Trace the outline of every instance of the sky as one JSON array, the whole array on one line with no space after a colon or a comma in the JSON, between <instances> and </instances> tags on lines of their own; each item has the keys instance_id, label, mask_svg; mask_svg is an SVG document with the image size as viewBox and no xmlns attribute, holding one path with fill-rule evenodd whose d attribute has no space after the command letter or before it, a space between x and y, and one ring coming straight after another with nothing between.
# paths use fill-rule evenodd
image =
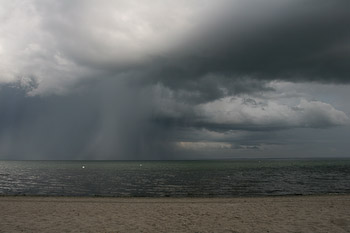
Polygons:
<instances>
[{"instance_id":1,"label":"sky","mask_svg":"<svg viewBox=\"0 0 350 233\"><path fill-rule=\"evenodd\" d=\"M346 0L179 0L146 1L126 0L0 0L0 159L110 159L114 160L272 158L350 157L350 29L350 2Z\"/></svg>"}]
</instances>

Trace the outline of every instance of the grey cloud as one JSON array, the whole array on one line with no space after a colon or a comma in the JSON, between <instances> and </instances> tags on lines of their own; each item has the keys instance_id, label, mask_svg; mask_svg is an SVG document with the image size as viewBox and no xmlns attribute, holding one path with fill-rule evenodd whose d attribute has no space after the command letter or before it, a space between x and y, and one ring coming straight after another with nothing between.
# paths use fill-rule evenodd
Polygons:
<instances>
[{"instance_id":1,"label":"grey cloud","mask_svg":"<svg viewBox=\"0 0 350 233\"><path fill-rule=\"evenodd\" d=\"M78 91L64 95L38 96L28 96L25 89L18 85L2 85L0 93L0 151L2 159L127 159L166 158L171 157L171 143L167 141L170 133L157 125L153 125L148 122L152 109L152 102L148 96L153 94L146 88L131 87L125 79L105 79L88 83Z\"/></svg>"},{"instance_id":2,"label":"grey cloud","mask_svg":"<svg viewBox=\"0 0 350 233\"><path fill-rule=\"evenodd\" d=\"M242 11L236 14L234 8L236 4L227 4L227 9L223 16L214 19L212 28L208 27L203 30L187 48L186 54L192 54L193 58L189 57L184 59L186 63L194 63L193 70L200 72L219 72L237 75L249 75L263 79L283 79L295 81L310 80L325 82L349 82L349 68L346 61L350 59L349 42L350 34L346 27L350 21L350 17L347 10L350 6L348 1L338 0L332 2L326 1L313 1L309 2L299 1L251 1L247 3L241 2L238 7Z\"/></svg>"},{"instance_id":3,"label":"grey cloud","mask_svg":"<svg viewBox=\"0 0 350 233\"><path fill-rule=\"evenodd\" d=\"M3 76L36 76L39 82L37 93L61 93L82 79L106 76L117 76L126 72L133 72L142 82L160 83L176 91L196 92L202 97L194 96L193 101L209 101L234 93L257 91L266 88L265 83L270 80L310 81L349 83L349 42L350 34L348 28L350 17L348 13L349 3L345 0L325 1L281 1L273 0L229 1L223 0L212 3L205 1L200 4L196 1L182 1L175 4L171 1L156 3L142 4L136 1L114 1L104 0L97 3L93 1L37 1L28 2L8 12L3 29L3 51L8 61ZM13 33L18 38L15 44L10 38ZM14 32L14 28L21 29Z\"/></svg>"},{"instance_id":4,"label":"grey cloud","mask_svg":"<svg viewBox=\"0 0 350 233\"><path fill-rule=\"evenodd\" d=\"M272 131L293 128L325 128L349 124L350 119L344 112L337 110L331 105L318 101L309 101L302 99L299 104L290 106L271 99L256 99L248 97L235 97L233 98L226 98L207 103L192 106L186 115L179 116L163 115L162 117L161 110L158 117L154 119L157 123L167 126L202 128L214 131L223 132L233 130L258 131Z\"/></svg>"},{"instance_id":5,"label":"grey cloud","mask_svg":"<svg viewBox=\"0 0 350 233\"><path fill-rule=\"evenodd\" d=\"M214 137L211 136L214 132L198 130L192 130L202 137L193 136L192 141L189 137L184 144L180 147L179 152L183 153L189 157L200 158L227 158L225 159L234 158L288 158L333 157L337 158L342 157L348 157L347 149L348 147L347 139L349 136L349 127L325 129L324 130L305 128L291 129L280 131L260 131L256 132L238 131L233 131L230 133L219 133Z\"/></svg>"},{"instance_id":6,"label":"grey cloud","mask_svg":"<svg viewBox=\"0 0 350 233\"><path fill-rule=\"evenodd\" d=\"M164 84L163 85L181 93L186 92L194 93L193 100L199 102L205 102L221 98L228 95L264 91L268 89L266 82L273 80L282 80L296 82L349 83L350 72L348 64L350 60L350 34L347 28L350 22L350 17L348 13L349 3L343 0L330 1L312 1L307 3L303 1L269 1L250 1L220 2L218 8L214 8L213 12L207 11L207 18L201 18L187 40L174 50L153 57L147 64L145 79Z\"/></svg>"},{"instance_id":7,"label":"grey cloud","mask_svg":"<svg viewBox=\"0 0 350 233\"><path fill-rule=\"evenodd\" d=\"M297 128L316 129L343 126L348 123L348 116L334 102L330 106L328 97L321 101L304 98L306 102L300 102L301 95L278 93L278 85L272 85L271 81L307 82L313 88L311 81L322 83L349 83L350 72L348 64L349 60L350 17L348 0L325 1L259 0L243 1L168 1L143 3L131 0L73 1L50 1L34 0L23 3L2 1L0 31L0 80L2 84L0 92L0 151L2 158L38 158L85 159L89 158L114 159L179 158L179 143L189 142L198 147L222 148L255 149L279 144L278 136L266 139L268 135ZM237 102L222 103L232 97ZM250 135L233 136L237 132Z\"/></svg>"},{"instance_id":8,"label":"grey cloud","mask_svg":"<svg viewBox=\"0 0 350 233\"><path fill-rule=\"evenodd\" d=\"M244 94L252 94L258 92L273 92L275 88L269 86L267 82L254 79L247 77L237 78L231 81L229 77L221 75L208 74L197 79L193 79L189 77L185 80L179 81L175 78L164 85L162 81L158 81L158 85L160 82L162 87L168 89L174 99L181 102L185 102L189 104L195 104L204 103L219 99L224 97L229 96Z\"/></svg>"},{"instance_id":9,"label":"grey cloud","mask_svg":"<svg viewBox=\"0 0 350 233\"><path fill-rule=\"evenodd\" d=\"M264 148L278 146L284 141L273 135L279 132L296 128L322 128L345 124L349 118L342 112L325 103L312 101L307 101L293 107L286 107L272 99L264 99L251 96L235 97L233 103L217 103L206 109L212 112L199 111L200 106L205 106L209 103L196 104L185 102L180 102L176 99L171 98L171 91L161 86L140 86L136 83L130 82L128 77L93 80L86 83L74 92L64 95L38 96L27 96L27 89L30 84L25 85L20 82L16 85L2 85L0 93L0 151L3 159L58 159L147 159L200 158L202 152L210 157L208 153L218 153L224 155L233 151L240 152L247 150L264 152ZM230 115L234 121L236 115L246 112L245 118L235 122L230 122ZM261 107L266 109L267 115L253 113L255 111L261 111ZM284 111L289 111L284 118L274 119L280 112L283 116ZM232 109L242 107L246 108L247 112L237 109L230 114ZM271 108L271 104L275 104L279 109ZM228 122L221 118L228 115ZM191 150L197 149L196 154Z\"/></svg>"}]
</instances>

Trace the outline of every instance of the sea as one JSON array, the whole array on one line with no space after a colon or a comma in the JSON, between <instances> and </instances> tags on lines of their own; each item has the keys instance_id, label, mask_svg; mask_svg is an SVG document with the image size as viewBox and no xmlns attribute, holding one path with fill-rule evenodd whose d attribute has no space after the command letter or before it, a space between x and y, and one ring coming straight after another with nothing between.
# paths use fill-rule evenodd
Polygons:
<instances>
[{"instance_id":1,"label":"sea","mask_svg":"<svg viewBox=\"0 0 350 233\"><path fill-rule=\"evenodd\" d=\"M345 194L350 193L350 159L318 159L310 160L304 159L300 160L286 159L248 159L246 160L219 160L197 161L0 161L0 195L5 196L9 195L48 196L87 196L118 197L230 197L263 196L306 195L335 194Z\"/></svg>"}]
</instances>

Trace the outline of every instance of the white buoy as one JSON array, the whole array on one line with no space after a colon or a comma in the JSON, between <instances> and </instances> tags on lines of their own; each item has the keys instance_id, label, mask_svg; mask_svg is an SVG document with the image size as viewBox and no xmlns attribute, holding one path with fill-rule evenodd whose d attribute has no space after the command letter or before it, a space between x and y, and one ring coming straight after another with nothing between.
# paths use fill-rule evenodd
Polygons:
<instances>
[{"instance_id":1,"label":"white buoy","mask_svg":"<svg viewBox=\"0 0 350 233\"><path fill-rule=\"evenodd\" d=\"M138 165L141 167L142 167L142 164Z\"/></svg>"},{"instance_id":2,"label":"white buoy","mask_svg":"<svg viewBox=\"0 0 350 233\"><path fill-rule=\"evenodd\" d=\"M84 169L85 167L83 164L82 168Z\"/></svg>"}]
</instances>

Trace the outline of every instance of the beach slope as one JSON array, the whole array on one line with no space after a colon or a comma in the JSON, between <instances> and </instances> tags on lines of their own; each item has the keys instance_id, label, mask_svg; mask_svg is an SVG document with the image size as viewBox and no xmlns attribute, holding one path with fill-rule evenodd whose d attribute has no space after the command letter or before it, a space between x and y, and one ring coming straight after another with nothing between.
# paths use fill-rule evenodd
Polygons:
<instances>
[{"instance_id":1,"label":"beach slope","mask_svg":"<svg viewBox=\"0 0 350 233\"><path fill-rule=\"evenodd\" d=\"M97 198L63 197L0 197L0 232L144 232L350 232L350 195L327 195L323 196L264 197L254 198Z\"/></svg>"}]
</instances>

